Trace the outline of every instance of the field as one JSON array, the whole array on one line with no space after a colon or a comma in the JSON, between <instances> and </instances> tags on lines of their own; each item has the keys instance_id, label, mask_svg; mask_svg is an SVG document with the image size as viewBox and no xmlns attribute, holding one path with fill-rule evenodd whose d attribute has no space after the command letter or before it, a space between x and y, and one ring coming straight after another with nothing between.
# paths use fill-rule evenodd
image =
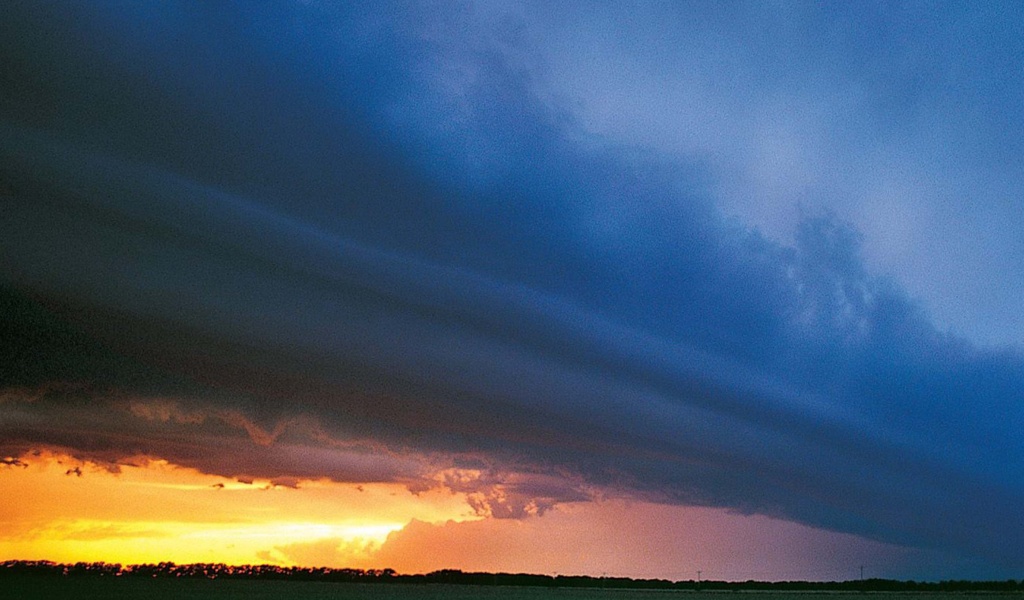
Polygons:
<instances>
[{"instance_id":1,"label":"field","mask_svg":"<svg viewBox=\"0 0 1024 600\"><path fill-rule=\"evenodd\" d=\"M425 584L421 585L341 583L289 581L260 581L157 578L153 579L101 577L78 578L18 577L4 580L0 598L15 600L55 599L82 600L103 599L176 600L194 599L229 600L466 600L474 599L547 600L727 600L726 596L744 595L746 600L859 600L897 600L901 597L908 600L956 600L1022 598L1021 593L913 593L872 592L864 593L830 592L712 592L521 587Z\"/></svg>"}]
</instances>

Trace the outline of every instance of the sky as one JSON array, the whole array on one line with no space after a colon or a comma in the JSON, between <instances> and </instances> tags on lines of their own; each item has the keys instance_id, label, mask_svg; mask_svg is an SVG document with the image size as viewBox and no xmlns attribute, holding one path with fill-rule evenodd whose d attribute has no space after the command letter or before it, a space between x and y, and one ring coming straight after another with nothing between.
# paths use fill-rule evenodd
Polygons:
<instances>
[{"instance_id":1,"label":"sky","mask_svg":"<svg viewBox=\"0 0 1024 600\"><path fill-rule=\"evenodd\" d=\"M1024 571L1024 238L1019 233L1024 207L1024 9L1018 3L892 2L409 2L309 2L12 2L0 28L0 491L0 559L262 562L424 571L442 568L673 578L843 580L857 577L1019 579Z\"/></svg>"}]
</instances>

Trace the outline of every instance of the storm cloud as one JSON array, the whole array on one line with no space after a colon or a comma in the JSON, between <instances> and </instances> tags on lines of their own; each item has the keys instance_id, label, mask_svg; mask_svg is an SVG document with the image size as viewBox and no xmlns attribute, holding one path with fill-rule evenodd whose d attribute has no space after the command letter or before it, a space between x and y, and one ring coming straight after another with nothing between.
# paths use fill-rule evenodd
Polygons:
<instances>
[{"instance_id":1,"label":"storm cloud","mask_svg":"<svg viewBox=\"0 0 1024 600\"><path fill-rule=\"evenodd\" d=\"M43 445L109 463L150 455L225 476L387 481L479 492L474 509L492 516L521 517L606 493L760 514L889 542L963 552L1011 569L1023 567L1024 357L1018 347L985 348L939 329L898 283L866 268L862 233L829 210L804 209L788 244L723 215L716 194L723 174L697 158L680 160L647 148L594 137L564 99L548 93L532 69L514 12L480 26L484 7L397 5L367 9L285 4L234 9L139 3L58 7L16 3L0 25L2 90L0 269L7 312L0 451L14 458ZM440 476L447 468L484 472L470 480Z\"/></svg>"}]
</instances>

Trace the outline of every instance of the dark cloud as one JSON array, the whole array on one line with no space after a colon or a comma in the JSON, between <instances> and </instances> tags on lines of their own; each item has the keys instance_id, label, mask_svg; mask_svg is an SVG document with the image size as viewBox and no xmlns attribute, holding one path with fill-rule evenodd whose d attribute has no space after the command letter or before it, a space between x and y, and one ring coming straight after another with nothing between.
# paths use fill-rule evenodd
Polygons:
<instances>
[{"instance_id":1,"label":"dark cloud","mask_svg":"<svg viewBox=\"0 0 1024 600\"><path fill-rule=\"evenodd\" d=\"M450 491L465 493L469 504L477 515L502 519L520 519L530 516L541 516L557 504L577 501L592 500L600 496L599 492L591 488L579 476L565 472L557 474L513 472L497 472L485 470L452 468L443 470L434 475L434 485L424 482L422 489L434 488L438 483ZM420 491L411 485L413 492Z\"/></svg>"},{"instance_id":2,"label":"dark cloud","mask_svg":"<svg viewBox=\"0 0 1024 600\"><path fill-rule=\"evenodd\" d=\"M518 517L592 495L591 486L652 498L766 514L892 542L951 548L1017 568L1024 553L1022 413L1024 359L1018 350L985 351L938 331L897 285L865 271L857 231L828 214L805 213L792 246L784 246L717 216L711 192L714 175L696 164L683 168L637 149L590 143L568 114L538 95L532 79L495 43L458 44L442 32L457 31L465 15L453 9L431 17L407 6L388 11L253 8L244 19L168 5L62 10L18 3L2 26L3 91L1 271L4 302L18 309L5 319L12 382L1 402L3 454L45 445L112 464L133 456L155 456L228 477L266 477L286 484L321 475L347 481L405 481L415 489L449 466L485 474L464 485L482 515Z\"/></svg>"},{"instance_id":3,"label":"dark cloud","mask_svg":"<svg viewBox=\"0 0 1024 600\"><path fill-rule=\"evenodd\" d=\"M34 447L66 452L76 459L95 462L113 472L118 472L121 465L138 464L157 457L180 465L250 483L255 478L270 479L272 484L293 487L302 479L331 478L338 481L363 482L404 482L414 487L418 482L435 483L430 477L437 468L424 455L396 455L372 440L347 440L331 437L311 417L296 416L278 422L268 431L234 408L207 406L186 408L172 400L94 394L78 399L51 389L46 392L25 389L18 394L7 393L0 453L14 457L26 456ZM12 464L32 463L31 458L12 458Z\"/></svg>"}]
</instances>

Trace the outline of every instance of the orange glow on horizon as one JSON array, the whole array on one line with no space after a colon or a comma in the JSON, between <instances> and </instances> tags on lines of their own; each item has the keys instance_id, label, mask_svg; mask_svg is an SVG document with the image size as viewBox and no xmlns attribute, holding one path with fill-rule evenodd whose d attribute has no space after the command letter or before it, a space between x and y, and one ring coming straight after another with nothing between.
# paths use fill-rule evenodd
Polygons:
<instances>
[{"instance_id":1,"label":"orange glow on horizon","mask_svg":"<svg viewBox=\"0 0 1024 600\"><path fill-rule=\"evenodd\" d=\"M10 559L122 563L197 562L373 569L392 568L401 573L423 573L440 569L602 575L691 579L699 568L707 577L737 580L774 578L836 580L849 576L848 565L880 559L902 564L916 557L913 550L760 516L735 514L723 509L666 505L620 499L562 503L541 515L522 518L482 518L472 511L466 494L439 488L414 494L398 483L341 484L324 480L300 481L297 488L274 487L266 480L239 482L154 460L138 462L141 466L122 466L119 474L57 454L25 457L26 467L9 458L0 467L0 561Z\"/></svg>"},{"instance_id":2,"label":"orange glow on horizon","mask_svg":"<svg viewBox=\"0 0 1024 600\"><path fill-rule=\"evenodd\" d=\"M116 474L100 466L59 455L45 454L23 458L29 466L8 465L0 468L0 513L0 559L42 559L60 562L97 561L128 563L162 562L220 562L230 564L274 563L285 565L346 567L365 565L388 536L413 520L432 522L475 520L464 496L438 489L414 495L400 484L344 484L321 480L300 482L297 488L274 486L264 479L246 483L206 474L158 460L143 461L143 466L122 466ZM318 545L333 549L328 556L338 564L308 564L292 549Z\"/></svg>"}]
</instances>

